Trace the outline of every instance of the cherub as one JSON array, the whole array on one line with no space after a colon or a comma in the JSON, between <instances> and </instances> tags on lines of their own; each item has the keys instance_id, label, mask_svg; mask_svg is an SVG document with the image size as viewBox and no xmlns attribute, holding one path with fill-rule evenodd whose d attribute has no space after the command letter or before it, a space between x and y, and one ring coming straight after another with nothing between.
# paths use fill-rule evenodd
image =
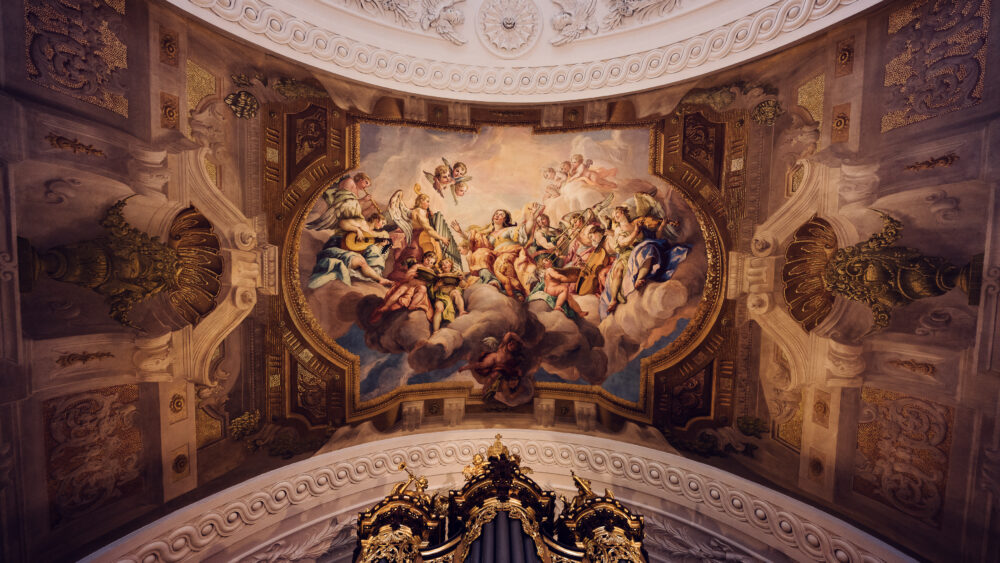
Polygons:
<instances>
[{"instance_id":1,"label":"cherub","mask_svg":"<svg viewBox=\"0 0 1000 563\"><path fill-rule=\"evenodd\" d=\"M424 171L425 178L430 182L437 193L443 197L445 188L449 187L452 193L454 201L457 205L457 198L465 195L469 188L469 184L472 178L467 175L468 171L467 165L462 162L457 162L452 166L447 159L442 158L443 164L437 166L433 173Z\"/></svg>"},{"instance_id":2,"label":"cherub","mask_svg":"<svg viewBox=\"0 0 1000 563\"><path fill-rule=\"evenodd\" d=\"M437 166L432 173L424 171L425 176L437 193L443 197L444 192L444 188L448 186L454 182L451 170L446 163Z\"/></svg>"},{"instance_id":3,"label":"cherub","mask_svg":"<svg viewBox=\"0 0 1000 563\"><path fill-rule=\"evenodd\" d=\"M483 353L478 360L469 362L463 369L471 371L475 379L483 385L483 401L488 403L494 400L510 406L517 406L531 399L534 390L533 379L526 373L530 360L525 351L526 344L516 333L506 332L494 351ZM495 338L487 337L495 342Z\"/></svg>"},{"instance_id":4,"label":"cherub","mask_svg":"<svg viewBox=\"0 0 1000 563\"><path fill-rule=\"evenodd\" d=\"M461 285L461 273L454 270L454 264L450 258L443 258L439 265L439 275L430 288L429 294L434 303L434 314L432 318L432 331L435 332L440 329L442 322L450 322L467 313Z\"/></svg>"},{"instance_id":5,"label":"cherub","mask_svg":"<svg viewBox=\"0 0 1000 563\"><path fill-rule=\"evenodd\" d=\"M466 481L470 480L485 473L487 461L484 455L480 453L476 453L473 457L472 464L463 468L463 475Z\"/></svg>"},{"instance_id":6,"label":"cherub","mask_svg":"<svg viewBox=\"0 0 1000 563\"><path fill-rule=\"evenodd\" d=\"M468 191L470 187L469 181L472 179L467 177L463 177L455 180L450 186L453 197L453 201L457 204L457 198L465 195Z\"/></svg>"},{"instance_id":7,"label":"cherub","mask_svg":"<svg viewBox=\"0 0 1000 563\"><path fill-rule=\"evenodd\" d=\"M456 162L451 168L451 175L454 181L458 181L462 179L469 179L467 175L468 173L468 169L466 164L462 162ZM446 165L448 164L447 160L443 159Z\"/></svg>"},{"instance_id":8,"label":"cherub","mask_svg":"<svg viewBox=\"0 0 1000 563\"><path fill-rule=\"evenodd\" d=\"M430 301L426 283L418 277L418 268L433 269L437 259L433 252L427 252L419 263L412 259L407 261L408 268L403 281L397 282L388 292L381 303L371 315L371 322L376 325L385 313L401 309L422 310L426 314L428 321L432 321L434 314Z\"/></svg>"},{"instance_id":9,"label":"cherub","mask_svg":"<svg viewBox=\"0 0 1000 563\"><path fill-rule=\"evenodd\" d=\"M616 168L605 169L593 168L593 159L585 159L581 154L574 154L571 158L571 164L570 179L582 179L588 183L604 189L613 189L617 187L616 183L606 179L609 176L614 176L617 172Z\"/></svg>"},{"instance_id":10,"label":"cherub","mask_svg":"<svg viewBox=\"0 0 1000 563\"><path fill-rule=\"evenodd\" d=\"M572 168L571 162L567 160L560 163L559 169L555 176L555 180L562 186L570 179L570 175Z\"/></svg>"},{"instance_id":11,"label":"cherub","mask_svg":"<svg viewBox=\"0 0 1000 563\"><path fill-rule=\"evenodd\" d=\"M544 194L542 199L547 199L557 197L561 194L561 189L566 180L557 180L557 171L552 167L548 167L543 172L543 178L547 181Z\"/></svg>"},{"instance_id":12,"label":"cherub","mask_svg":"<svg viewBox=\"0 0 1000 563\"><path fill-rule=\"evenodd\" d=\"M399 470L405 470L409 476L406 481L396 484L392 489L389 496L403 495L408 493L428 501L430 496L424 493L429 484L425 476L417 477L410 471L405 462L401 462L398 467ZM407 490L412 483L414 490Z\"/></svg>"},{"instance_id":13,"label":"cherub","mask_svg":"<svg viewBox=\"0 0 1000 563\"><path fill-rule=\"evenodd\" d=\"M589 314L584 311L570 294L571 287L576 280L560 272L553 266L555 257L551 254L543 254L538 257L538 268L535 273L543 282L543 291L548 295L555 298L553 309L565 311L562 305L567 304L571 310L581 317L585 317Z\"/></svg>"}]
</instances>

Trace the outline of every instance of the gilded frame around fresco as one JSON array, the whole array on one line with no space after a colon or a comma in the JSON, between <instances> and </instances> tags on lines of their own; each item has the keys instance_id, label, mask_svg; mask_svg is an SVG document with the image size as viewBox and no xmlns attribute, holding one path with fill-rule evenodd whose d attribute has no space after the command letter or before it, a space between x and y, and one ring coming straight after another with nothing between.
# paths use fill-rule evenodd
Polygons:
<instances>
[{"instance_id":1,"label":"gilded frame around fresco","mask_svg":"<svg viewBox=\"0 0 1000 563\"><path fill-rule=\"evenodd\" d=\"M443 382L407 385L370 401L360 400L360 359L328 337L308 308L299 278L299 241L306 216L327 185L348 171L358 168L360 161L360 129L363 122L470 132L470 128L377 119L341 111L327 99L286 104L267 104L264 122L264 175L266 183L274 184L268 200L270 234L281 243L281 299L285 308L280 336L291 359L342 387L345 422L368 419L399 407L403 401L445 398L464 398L467 405L482 404L470 383ZM723 227L727 208L722 188L680 156L683 131L677 127L686 112L697 111L726 129L746 116L719 114L708 108L681 107L666 117L654 121L589 125L583 129L649 128L649 164L651 174L675 187L695 213L706 245L708 271L700 305L687 327L674 342L640 363L640 393L638 402L626 401L597 386L536 381L535 397L595 402L599 407L626 418L648 423L653 422L657 378L682 364L685 372L711 360L719 339L710 335L716 333L724 298L726 240L732 235ZM293 177L285 178L287 168L283 158L295 137L288 125L286 117L304 111L312 105L323 105L329 117L326 154L304 167ZM534 127L537 134L578 131L582 128L542 128ZM723 162L729 162L731 146L726 142ZM284 382L287 395L291 386L286 368ZM497 126L531 126L521 122Z\"/></svg>"}]
</instances>

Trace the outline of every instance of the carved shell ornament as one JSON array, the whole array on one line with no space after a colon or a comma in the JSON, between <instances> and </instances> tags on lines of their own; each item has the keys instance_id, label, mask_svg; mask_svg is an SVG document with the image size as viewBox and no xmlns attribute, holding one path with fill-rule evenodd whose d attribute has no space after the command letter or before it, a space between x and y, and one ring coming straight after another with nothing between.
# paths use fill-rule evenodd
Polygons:
<instances>
[{"instance_id":1,"label":"carved shell ornament","mask_svg":"<svg viewBox=\"0 0 1000 563\"><path fill-rule=\"evenodd\" d=\"M487 0L480 6L477 29L481 42L493 53L504 58L515 58L527 52L534 46L540 35L540 11L532 0Z\"/></svg>"}]
</instances>

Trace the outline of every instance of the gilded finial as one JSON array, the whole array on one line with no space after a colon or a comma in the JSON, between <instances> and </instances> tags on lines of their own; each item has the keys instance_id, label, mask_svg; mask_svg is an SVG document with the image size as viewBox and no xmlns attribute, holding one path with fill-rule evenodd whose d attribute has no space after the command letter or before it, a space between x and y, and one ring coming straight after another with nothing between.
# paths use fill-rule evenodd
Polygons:
<instances>
[{"instance_id":1,"label":"gilded finial","mask_svg":"<svg viewBox=\"0 0 1000 563\"><path fill-rule=\"evenodd\" d=\"M488 448L487 453L487 457L500 457L502 456L509 457L509 451L507 447L502 444L501 439L503 437L499 433L495 435L495 442Z\"/></svg>"}]
</instances>

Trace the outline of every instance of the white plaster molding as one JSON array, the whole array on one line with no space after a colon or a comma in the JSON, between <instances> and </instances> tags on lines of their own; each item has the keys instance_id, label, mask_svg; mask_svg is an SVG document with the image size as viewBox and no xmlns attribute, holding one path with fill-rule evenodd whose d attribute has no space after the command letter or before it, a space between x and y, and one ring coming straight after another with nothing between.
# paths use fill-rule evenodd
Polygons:
<instances>
[{"instance_id":1,"label":"white plaster molding","mask_svg":"<svg viewBox=\"0 0 1000 563\"><path fill-rule=\"evenodd\" d=\"M465 19L464 14L460 8L455 8L456 4L461 3L465 0L439 0L435 2L424 1L424 11L420 19L421 28L425 30L431 30L456 45L462 45L466 44L466 39L457 33L456 27L464 23Z\"/></svg>"},{"instance_id":2,"label":"white plaster molding","mask_svg":"<svg viewBox=\"0 0 1000 563\"><path fill-rule=\"evenodd\" d=\"M535 478L541 482L567 482L569 469L614 489L626 503L629 494L650 495L708 516L723 527L754 538L788 555L793 560L826 560L864 562L912 560L899 551L828 514L761 485L680 456L606 438L549 431L498 429L508 447L534 469ZM91 554L83 561L177 561L188 558L208 559L221 550L250 538L258 547L271 543L274 537L258 534L274 525L318 507L367 499L361 492L373 489L383 490L400 476L395 469L404 459L412 469L434 480L454 479L476 452L484 451L491 441L482 430L454 430L396 437L329 452L264 474L183 508Z\"/></svg>"},{"instance_id":3,"label":"white plaster molding","mask_svg":"<svg viewBox=\"0 0 1000 563\"><path fill-rule=\"evenodd\" d=\"M615 34L591 39L586 49L560 50L562 57L555 55L553 45L511 65L498 57L483 65L485 51L462 49L444 50L416 36L404 46L402 38L387 37L384 26L346 25L335 31L322 22L343 20L318 19L318 8L309 3L304 8L288 2L280 8L259 0L168 0L195 17L287 58L351 79L378 86L416 94L466 100L512 102L553 102L605 96L656 87L687 79L748 60L792 43L876 4L879 0L780 0L747 14L748 3L723 3L711 12L692 11L697 17L698 26L679 18L671 18L669 29L652 26L635 41L621 41ZM678 38L675 42L644 50L634 50L636 45L653 45L662 37ZM706 22L717 22L721 13L729 20L724 25L705 29ZM737 16L731 11L743 6ZM351 37L342 33L350 28Z\"/></svg>"},{"instance_id":4,"label":"white plaster molding","mask_svg":"<svg viewBox=\"0 0 1000 563\"><path fill-rule=\"evenodd\" d=\"M816 214L823 216L836 212L837 208L837 190L828 189L838 182L840 171L822 164L806 160L800 162L803 168L803 177L801 186L792 197L764 222L756 228L751 244L751 251L757 258L780 254L782 244L803 224Z\"/></svg>"}]
</instances>

